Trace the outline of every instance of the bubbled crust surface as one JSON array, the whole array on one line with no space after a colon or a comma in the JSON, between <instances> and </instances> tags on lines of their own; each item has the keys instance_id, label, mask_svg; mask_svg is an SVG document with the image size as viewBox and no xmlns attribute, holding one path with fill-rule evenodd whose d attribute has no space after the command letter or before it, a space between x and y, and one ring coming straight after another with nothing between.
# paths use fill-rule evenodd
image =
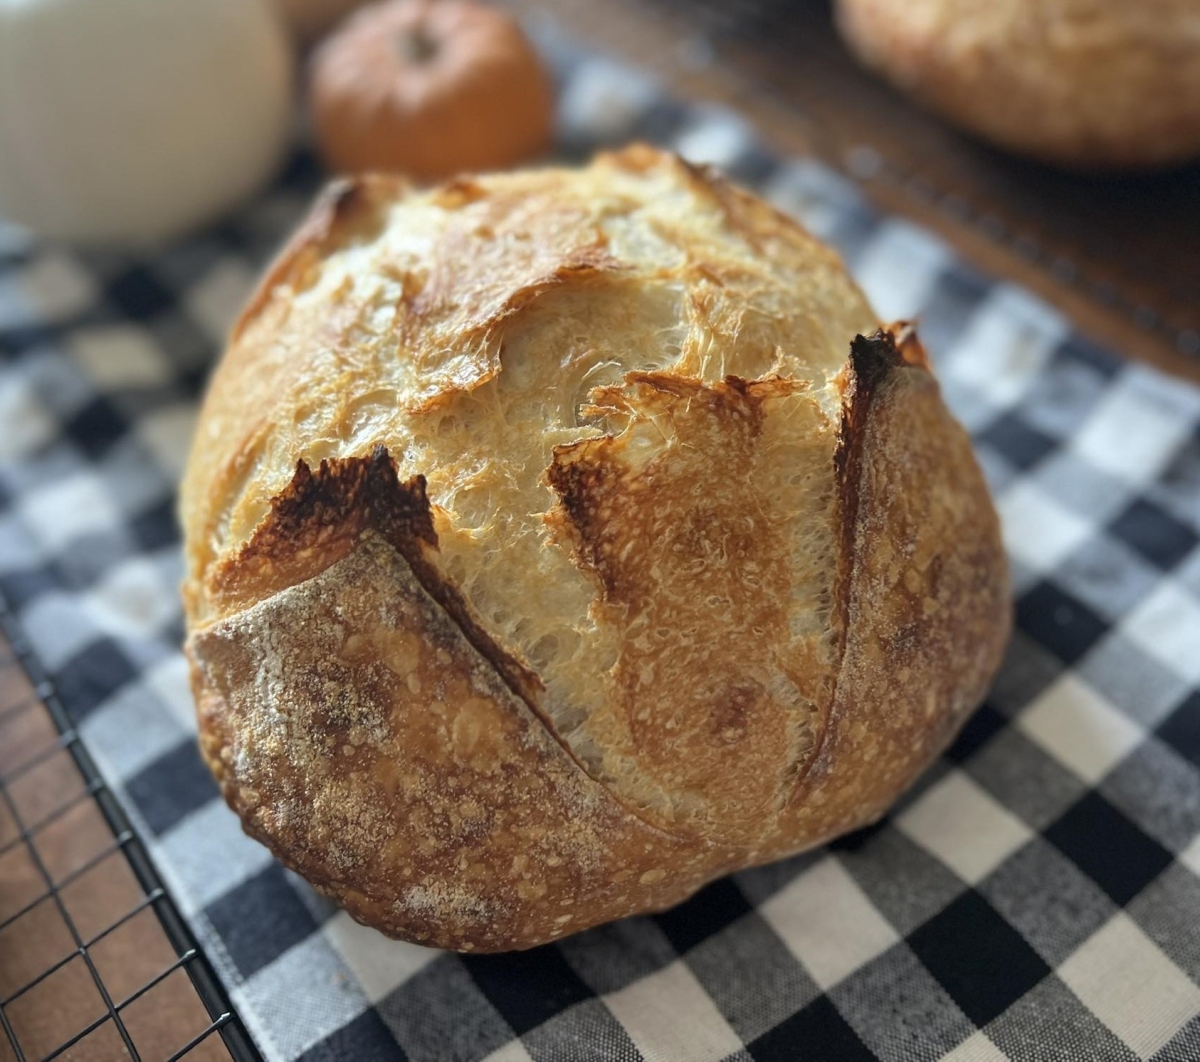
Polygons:
<instances>
[{"instance_id":1,"label":"bubbled crust surface","mask_svg":"<svg viewBox=\"0 0 1200 1062\"><path fill-rule=\"evenodd\" d=\"M1200 153L1200 8L1189 0L962 0L839 0L838 19L846 40L866 63L967 129L1009 149L1068 166L1135 168L1182 162Z\"/></svg>"},{"instance_id":2,"label":"bubbled crust surface","mask_svg":"<svg viewBox=\"0 0 1200 1062\"><path fill-rule=\"evenodd\" d=\"M877 816L947 742L995 669L1008 627L1004 564L994 512L965 436L949 416L911 332L875 332L868 308L834 256L788 220L712 175L638 147L575 170L462 180L418 196L392 181L369 180L333 189L270 272L239 324L205 403L182 495L188 550L188 643L205 755L248 830L361 919L403 938L465 950L525 947L613 918L672 904L718 874L815 844Z\"/></svg>"}]
</instances>

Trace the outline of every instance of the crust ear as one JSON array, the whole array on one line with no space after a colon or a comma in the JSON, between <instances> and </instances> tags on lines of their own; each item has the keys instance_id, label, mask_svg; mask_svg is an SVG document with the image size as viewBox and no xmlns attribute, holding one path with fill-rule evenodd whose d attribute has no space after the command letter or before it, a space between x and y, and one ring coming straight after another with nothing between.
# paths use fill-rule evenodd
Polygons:
<instances>
[{"instance_id":1,"label":"crust ear","mask_svg":"<svg viewBox=\"0 0 1200 1062\"><path fill-rule=\"evenodd\" d=\"M910 329L855 338L846 382L842 436L837 458L842 546L838 602L843 646L835 693L820 748L792 796L791 833L819 840L874 821L906 786L944 749L982 696L999 663L1012 622L999 523L967 436L945 407L925 356Z\"/></svg>"}]
</instances>

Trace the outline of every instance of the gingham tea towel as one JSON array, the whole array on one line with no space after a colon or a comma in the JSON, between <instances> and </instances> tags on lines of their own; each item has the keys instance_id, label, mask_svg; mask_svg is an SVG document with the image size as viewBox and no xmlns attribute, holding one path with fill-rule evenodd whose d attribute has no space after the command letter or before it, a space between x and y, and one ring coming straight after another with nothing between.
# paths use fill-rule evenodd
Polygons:
<instances>
[{"instance_id":1,"label":"gingham tea towel","mask_svg":"<svg viewBox=\"0 0 1200 1062\"><path fill-rule=\"evenodd\" d=\"M1015 578L1017 633L992 693L951 749L883 823L822 850L721 881L667 914L613 924L525 954L464 957L388 941L339 913L241 833L196 754L177 591L181 571L172 497L204 379L253 277L303 210L320 177L302 153L272 190L224 225L148 259L73 253L29 242L7 229L0 238L0 585L97 760L126 805L266 1057L272 1061L501 1060L956 1060L1200 1060L1200 390L1098 350L1029 294L979 275L923 230L871 211L851 185L813 161L773 159L735 114L673 102L637 72L547 38L562 75L561 152L576 159L603 143L649 137L728 168L839 247L883 318L918 317L950 405L971 431L1001 511Z\"/></svg>"}]
</instances>

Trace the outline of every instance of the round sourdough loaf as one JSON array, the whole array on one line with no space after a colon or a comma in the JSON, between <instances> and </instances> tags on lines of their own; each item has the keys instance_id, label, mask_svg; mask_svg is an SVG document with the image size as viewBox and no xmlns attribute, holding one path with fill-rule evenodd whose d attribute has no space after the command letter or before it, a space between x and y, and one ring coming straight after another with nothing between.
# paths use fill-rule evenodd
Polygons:
<instances>
[{"instance_id":1,"label":"round sourdough loaf","mask_svg":"<svg viewBox=\"0 0 1200 1062\"><path fill-rule=\"evenodd\" d=\"M621 916L668 907L720 874L796 852L875 820L950 740L996 669L1009 626L1005 565L994 511L965 434L950 416L911 329L881 330L834 253L763 202L668 154L637 146L576 169L464 178L419 194L388 177L333 186L268 273L236 326L203 408L183 489L189 655L204 754L248 831L364 923L420 943L479 952L527 947Z\"/></svg>"},{"instance_id":2,"label":"round sourdough loaf","mask_svg":"<svg viewBox=\"0 0 1200 1062\"><path fill-rule=\"evenodd\" d=\"M837 0L838 21L846 41L866 64L960 126L1004 148L1062 166L1134 169L1179 163L1200 155L1200 3L1190 0Z\"/></svg>"}]
</instances>

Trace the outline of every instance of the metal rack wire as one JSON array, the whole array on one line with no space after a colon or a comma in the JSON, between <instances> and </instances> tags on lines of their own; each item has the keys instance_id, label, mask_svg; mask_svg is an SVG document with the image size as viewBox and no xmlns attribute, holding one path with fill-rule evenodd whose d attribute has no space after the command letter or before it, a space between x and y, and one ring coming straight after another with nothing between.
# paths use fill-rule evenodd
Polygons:
<instances>
[{"instance_id":1,"label":"metal rack wire","mask_svg":"<svg viewBox=\"0 0 1200 1062\"><path fill-rule=\"evenodd\" d=\"M205 955L191 933L121 807L105 783L5 603L0 596L0 862L10 864L0 890L0 961L0 999L0 1059L24 1062L62 1058L128 1058L140 1062L202 1058L254 1062L260 1058ZM145 956L161 955L165 962L133 984L106 965L104 950L120 937ZM109 898L128 896L122 910L97 916L95 876L105 867L129 879L127 890L109 889ZM53 937L66 931L61 952L52 957Z\"/></svg>"}]
</instances>

